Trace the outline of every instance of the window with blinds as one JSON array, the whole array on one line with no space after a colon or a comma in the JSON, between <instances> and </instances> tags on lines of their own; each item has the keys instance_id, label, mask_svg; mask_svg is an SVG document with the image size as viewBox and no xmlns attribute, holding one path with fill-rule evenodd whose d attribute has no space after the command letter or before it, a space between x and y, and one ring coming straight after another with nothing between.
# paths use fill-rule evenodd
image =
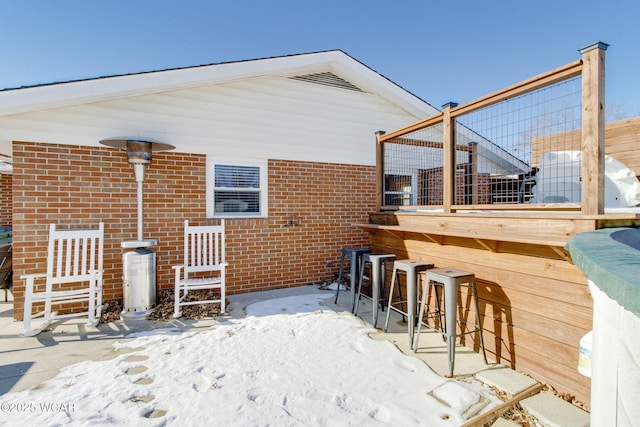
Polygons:
<instances>
[{"instance_id":1,"label":"window with blinds","mask_svg":"<svg viewBox=\"0 0 640 427\"><path fill-rule=\"evenodd\" d=\"M264 209L263 196L266 179L263 172L267 168L256 165L244 165L211 163L212 172L209 176L211 189L212 186L212 198L209 211L213 213L213 217L250 217L263 216Z\"/></svg>"}]
</instances>

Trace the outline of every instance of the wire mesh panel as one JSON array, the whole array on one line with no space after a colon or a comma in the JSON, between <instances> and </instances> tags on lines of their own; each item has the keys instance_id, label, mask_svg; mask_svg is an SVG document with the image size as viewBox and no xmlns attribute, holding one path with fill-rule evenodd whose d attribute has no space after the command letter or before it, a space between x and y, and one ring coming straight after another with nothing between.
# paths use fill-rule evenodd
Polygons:
<instances>
[{"instance_id":1,"label":"wire mesh panel","mask_svg":"<svg viewBox=\"0 0 640 427\"><path fill-rule=\"evenodd\" d=\"M581 77L575 77L471 112L457 117L455 126L456 166L455 203L461 205L530 203L580 203L580 167Z\"/></svg>"},{"instance_id":2,"label":"wire mesh panel","mask_svg":"<svg viewBox=\"0 0 640 427\"><path fill-rule=\"evenodd\" d=\"M384 142L384 178L383 183L384 205L393 207L406 206L430 206L442 204L443 173L443 124L437 124Z\"/></svg>"}]
</instances>

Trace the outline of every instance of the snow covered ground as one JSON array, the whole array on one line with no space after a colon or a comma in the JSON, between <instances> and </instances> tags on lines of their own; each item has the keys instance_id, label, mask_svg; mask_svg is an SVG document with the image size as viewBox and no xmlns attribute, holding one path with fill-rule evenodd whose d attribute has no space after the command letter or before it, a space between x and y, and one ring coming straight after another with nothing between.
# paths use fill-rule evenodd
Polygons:
<instances>
[{"instance_id":1,"label":"snow covered ground","mask_svg":"<svg viewBox=\"0 0 640 427\"><path fill-rule=\"evenodd\" d=\"M467 383L439 377L420 360L403 354L390 342L372 340L368 336L373 330L356 317L327 310L320 303L331 295L322 293L274 299L248 305L246 318L225 320L205 332L181 332L170 329L158 329L137 335L135 339L114 344L124 353L112 360L97 362L83 362L66 368L56 377L33 389L0 396L1 425L111 425L268 426L459 426L466 421L464 414L475 413L479 407L488 408L499 403L498 399L477 383Z\"/></svg>"}]
</instances>

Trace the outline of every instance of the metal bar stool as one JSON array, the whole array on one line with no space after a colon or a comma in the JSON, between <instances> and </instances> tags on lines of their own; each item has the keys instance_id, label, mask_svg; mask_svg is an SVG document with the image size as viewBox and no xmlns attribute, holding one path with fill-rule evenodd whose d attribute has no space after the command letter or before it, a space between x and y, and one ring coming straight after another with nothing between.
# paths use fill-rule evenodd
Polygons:
<instances>
[{"instance_id":1,"label":"metal bar stool","mask_svg":"<svg viewBox=\"0 0 640 427\"><path fill-rule=\"evenodd\" d=\"M441 333L445 340L446 336L444 332L444 311L441 305L441 293L444 294L444 287L442 283L439 283L432 280L428 281L426 279L426 271L425 274L425 278L423 281L422 293L420 306L418 312L418 323L424 323L425 326L430 327L428 323L428 319L437 319L438 323L433 329ZM433 297L435 300L435 305L427 304L429 288L433 290ZM439 292L438 288L443 289ZM417 292L421 292L419 288ZM433 313L431 310L433 307Z\"/></svg>"},{"instance_id":2,"label":"metal bar stool","mask_svg":"<svg viewBox=\"0 0 640 427\"><path fill-rule=\"evenodd\" d=\"M346 273L350 278L351 306L351 313L354 309L356 290L356 283L358 276L358 267L360 263L360 260L363 254L372 252L369 248L343 248L341 252L340 265L338 280L341 280L343 274L345 258L349 260L349 273ZM334 304L337 304L340 290L340 286L338 283Z\"/></svg>"},{"instance_id":3,"label":"metal bar stool","mask_svg":"<svg viewBox=\"0 0 640 427\"><path fill-rule=\"evenodd\" d=\"M478 332L485 362L488 363L483 339L477 293L475 283L475 275L469 272L453 268L437 268L426 272L425 284L423 289L420 307L420 314L421 316L424 312L428 288L431 281L441 284L444 288L443 297L444 297L445 317L444 334L446 338L448 359L449 375L453 376L455 357L455 345L457 336ZM458 294L459 287L464 284L470 288L474 302L476 311L476 322L474 330L456 334ZM414 353L418 349L422 320L418 324L417 335L415 341ZM461 322L471 323L464 319L461 319Z\"/></svg>"},{"instance_id":4,"label":"metal bar stool","mask_svg":"<svg viewBox=\"0 0 640 427\"><path fill-rule=\"evenodd\" d=\"M434 264L426 261L410 259L400 260L395 261L392 276L392 281L390 287L388 309L384 329L385 333L387 331L391 310L393 310L407 316L408 332L409 342L410 348L413 348L413 340L415 323L417 318L417 297L418 281L420 278L420 273L425 271L434 267ZM407 307L405 312L393 306L403 304L404 300L394 303L392 300L393 291L397 280L400 273L404 273L406 277L407 298L406 301Z\"/></svg>"},{"instance_id":5,"label":"metal bar stool","mask_svg":"<svg viewBox=\"0 0 640 427\"><path fill-rule=\"evenodd\" d=\"M364 277L364 273L368 265L370 274L372 309L372 325L377 328L378 310L379 304L384 311L385 298L386 270L387 263L394 261L396 257L394 254L384 253L366 253L362 255L359 271L359 278L354 315L357 315L359 305L362 294L362 284Z\"/></svg>"}]
</instances>

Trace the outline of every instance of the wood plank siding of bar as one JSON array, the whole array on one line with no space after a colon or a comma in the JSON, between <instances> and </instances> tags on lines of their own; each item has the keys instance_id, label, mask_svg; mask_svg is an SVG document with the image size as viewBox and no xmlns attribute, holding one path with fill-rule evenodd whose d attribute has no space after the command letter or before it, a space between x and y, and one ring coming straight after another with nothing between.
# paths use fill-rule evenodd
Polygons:
<instances>
[{"instance_id":1,"label":"wood plank siding of bar","mask_svg":"<svg viewBox=\"0 0 640 427\"><path fill-rule=\"evenodd\" d=\"M633 213L586 215L577 212L549 213L503 212L451 213L395 211L369 213L369 224L354 224L369 233L369 243L373 251L393 253L399 258L420 259L432 262L438 267L454 267L472 272L476 275L484 339L490 359L527 374L560 390L569 390L581 401L589 403L590 380L577 373L579 339L592 328L592 303L585 276L572 262L564 246L573 235L606 227L640 226L640 215ZM466 291L460 290L461 316L472 321L475 314ZM459 342L469 348L479 351L478 334L459 338Z\"/></svg>"}]
</instances>

